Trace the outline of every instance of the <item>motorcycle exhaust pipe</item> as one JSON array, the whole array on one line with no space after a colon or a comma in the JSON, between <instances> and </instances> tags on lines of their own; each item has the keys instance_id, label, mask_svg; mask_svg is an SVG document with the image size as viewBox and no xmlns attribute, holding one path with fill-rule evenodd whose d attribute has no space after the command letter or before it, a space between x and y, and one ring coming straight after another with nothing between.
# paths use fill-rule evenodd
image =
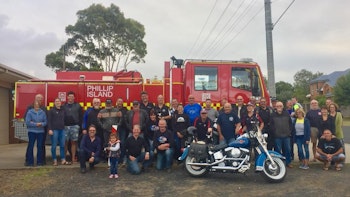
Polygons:
<instances>
[{"instance_id":1,"label":"motorcycle exhaust pipe","mask_svg":"<svg viewBox=\"0 0 350 197\"><path fill-rule=\"evenodd\" d=\"M187 165L202 166L212 166L222 162L225 160L226 156L221 159L222 160L216 161L215 162L208 164L210 163L191 163L193 162L187 163Z\"/></svg>"}]
</instances>

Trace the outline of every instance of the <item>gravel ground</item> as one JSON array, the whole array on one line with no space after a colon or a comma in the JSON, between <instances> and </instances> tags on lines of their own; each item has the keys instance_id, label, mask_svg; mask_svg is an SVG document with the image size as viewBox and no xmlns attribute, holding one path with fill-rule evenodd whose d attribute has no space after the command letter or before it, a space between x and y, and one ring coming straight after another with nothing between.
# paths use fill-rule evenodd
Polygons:
<instances>
[{"instance_id":1,"label":"gravel ground","mask_svg":"<svg viewBox=\"0 0 350 197\"><path fill-rule=\"evenodd\" d=\"M232 196L236 194L247 196L346 196L350 196L350 191L348 181L350 178L349 164L346 165L343 170L339 172L332 169L328 171L323 171L320 163L312 163L310 170L303 170L296 168L288 169L288 173L286 178L282 183L274 184L268 183L258 174L251 171L245 174L234 174L210 173L206 176L201 178L191 178L182 167L175 165L171 173L159 171L152 169L148 172L140 175L131 175L123 168L119 169L120 178L116 180L108 178L109 172L105 164L99 164L97 168L84 174L81 174L77 165L69 166L61 166L55 167L49 166L29 168L18 170L0 170L0 196L91 196L179 196Z\"/></svg>"}]
</instances>

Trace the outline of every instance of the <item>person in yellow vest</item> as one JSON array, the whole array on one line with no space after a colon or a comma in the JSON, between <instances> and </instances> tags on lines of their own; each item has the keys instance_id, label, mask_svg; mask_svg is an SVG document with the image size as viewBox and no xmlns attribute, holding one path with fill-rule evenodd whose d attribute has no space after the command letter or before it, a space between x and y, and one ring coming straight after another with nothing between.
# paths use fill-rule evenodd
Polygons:
<instances>
[{"instance_id":1,"label":"person in yellow vest","mask_svg":"<svg viewBox=\"0 0 350 197\"><path fill-rule=\"evenodd\" d=\"M297 98L296 97L292 97L291 101L292 103L292 115L294 116L296 110L300 108L303 108L301 104L299 103L298 102Z\"/></svg>"}]
</instances>

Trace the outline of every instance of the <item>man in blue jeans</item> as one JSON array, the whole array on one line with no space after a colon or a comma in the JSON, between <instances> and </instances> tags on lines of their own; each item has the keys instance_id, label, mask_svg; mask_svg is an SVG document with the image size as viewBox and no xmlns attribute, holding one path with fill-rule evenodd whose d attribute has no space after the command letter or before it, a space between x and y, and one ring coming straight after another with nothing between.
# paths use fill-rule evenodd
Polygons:
<instances>
[{"instance_id":1,"label":"man in blue jeans","mask_svg":"<svg viewBox=\"0 0 350 197\"><path fill-rule=\"evenodd\" d=\"M292 168L291 161L291 153L290 138L292 135L293 128L292 121L290 117L288 112L283 108L283 103L281 102L277 102L276 105L276 111L271 115L270 124L270 128L272 133L275 138L275 151L280 153L287 158L286 159L286 163L287 167ZM283 149L283 154L282 152Z\"/></svg>"},{"instance_id":2,"label":"man in blue jeans","mask_svg":"<svg viewBox=\"0 0 350 197\"><path fill-rule=\"evenodd\" d=\"M156 148L157 152L157 162L156 166L157 170L161 170L165 169L169 172L171 172L171 166L173 157L174 147L174 136L172 132L167 129L167 124L165 119L161 119L158 124L159 128L159 130L154 132L154 147Z\"/></svg>"},{"instance_id":3,"label":"man in blue jeans","mask_svg":"<svg viewBox=\"0 0 350 197\"><path fill-rule=\"evenodd\" d=\"M132 132L132 136L128 137L126 141L125 145L127 160L127 170L132 174L140 174L141 170L145 171L147 167L151 164L151 160L149 150L149 146L146 140L143 138L139 136L141 131L140 129L140 125L136 124L134 124ZM140 162L142 162L142 167L140 170L139 163ZM146 150L144 151L146 152L142 152L142 149Z\"/></svg>"},{"instance_id":4,"label":"man in blue jeans","mask_svg":"<svg viewBox=\"0 0 350 197\"><path fill-rule=\"evenodd\" d=\"M90 170L94 168L94 166L100 162L100 156L99 158L101 151L101 139L97 136L96 135L96 126L92 125L90 125L88 129L88 134L84 135L81 141L79 153L80 159L80 163L81 173L85 173L86 171L86 161L90 162L89 163Z\"/></svg>"}]
</instances>

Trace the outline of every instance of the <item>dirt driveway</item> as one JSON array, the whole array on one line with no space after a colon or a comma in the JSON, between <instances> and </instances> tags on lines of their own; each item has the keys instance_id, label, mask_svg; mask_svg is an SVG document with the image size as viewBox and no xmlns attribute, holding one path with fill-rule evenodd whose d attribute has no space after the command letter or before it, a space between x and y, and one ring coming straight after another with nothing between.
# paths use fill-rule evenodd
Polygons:
<instances>
[{"instance_id":1,"label":"dirt driveway","mask_svg":"<svg viewBox=\"0 0 350 197\"><path fill-rule=\"evenodd\" d=\"M350 196L349 182L350 178L349 163L344 167L343 171L338 172L333 169L326 171L322 171L320 163L312 163L310 170L302 170L297 168L289 169L286 179L282 183L276 184L267 183L260 175L253 172L249 172L245 175L241 174L232 174L210 173L206 176L202 178L193 178L189 176L181 166L175 166L171 173L163 172L159 172L153 169L146 173L139 175L131 175L123 168L119 169L120 178L117 180L108 179L108 171L105 164L100 164L94 171L89 171L85 174L80 174L78 166L64 167L58 167L46 166L38 168L31 168L16 170L0 170L0 196L100 196L98 197L107 196L232 196L236 195L245 196Z\"/></svg>"}]
</instances>

